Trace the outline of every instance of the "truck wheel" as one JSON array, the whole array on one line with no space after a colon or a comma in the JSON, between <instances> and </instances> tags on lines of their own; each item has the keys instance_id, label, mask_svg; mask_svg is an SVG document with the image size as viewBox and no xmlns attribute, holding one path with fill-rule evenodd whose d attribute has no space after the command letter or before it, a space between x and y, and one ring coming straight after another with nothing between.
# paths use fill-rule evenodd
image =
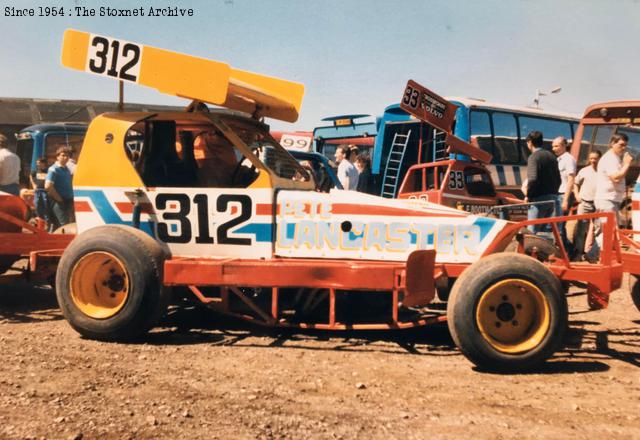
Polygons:
<instances>
[{"instance_id":1,"label":"truck wheel","mask_svg":"<svg viewBox=\"0 0 640 440\"><path fill-rule=\"evenodd\" d=\"M563 341L567 325L567 305L560 281L549 269L531 257L506 253L499 253L483 258L465 270L453 286L447 308L448 326L455 343L469 360L482 369L502 371L516 371L528 369L546 360L557 350Z\"/></svg>"},{"instance_id":2,"label":"truck wheel","mask_svg":"<svg viewBox=\"0 0 640 440\"><path fill-rule=\"evenodd\" d=\"M524 234L524 255L532 256L535 250L537 260L542 262L546 261L553 255L559 258L561 257L559 250L550 240L530 234ZM511 241L505 249L505 252L517 252L518 244L516 240Z\"/></svg>"},{"instance_id":3,"label":"truck wheel","mask_svg":"<svg viewBox=\"0 0 640 440\"><path fill-rule=\"evenodd\" d=\"M88 338L107 341L117 341L133 339L147 331L156 323L166 308L170 294L162 285L162 271L164 254L159 244L143 232L134 228L123 226L107 225L91 229L77 236L64 252L57 269L56 278L56 293L58 302L65 317L76 331Z\"/></svg>"},{"instance_id":4,"label":"truck wheel","mask_svg":"<svg viewBox=\"0 0 640 440\"><path fill-rule=\"evenodd\" d=\"M640 277L637 275L633 275L629 275L631 283L630 290L632 299L636 309L640 311Z\"/></svg>"}]
</instances>

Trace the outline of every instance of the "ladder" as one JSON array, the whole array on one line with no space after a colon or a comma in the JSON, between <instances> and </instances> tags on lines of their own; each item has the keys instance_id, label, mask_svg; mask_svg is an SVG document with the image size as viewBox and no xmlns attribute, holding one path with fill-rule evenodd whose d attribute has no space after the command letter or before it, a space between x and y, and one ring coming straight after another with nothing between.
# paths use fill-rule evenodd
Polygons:
<instances>
[{"instance_id":1,"label":"ladder","mask_svg":"<svg viewBox=\"0 0 640 440\"><path fill-rule=\"evenodd\" d=\"M394 136L384 173L381 196L388 198L394 198L398 187L400 177L400 173L404 156L409 140L411 133L411 129L405 134L394 133Z\"/></svg>"},{"instance_id":2,"label":"ladder","mask_svg":"<svg viewBox=\"0 0 640 440\"><path fill-rule=\"evenodd\" d=\"M449 153L447 153L447 146L445 142L446 133L433 128L433 162L441 161L449 159Z\"/></svg>"}]
</instances>

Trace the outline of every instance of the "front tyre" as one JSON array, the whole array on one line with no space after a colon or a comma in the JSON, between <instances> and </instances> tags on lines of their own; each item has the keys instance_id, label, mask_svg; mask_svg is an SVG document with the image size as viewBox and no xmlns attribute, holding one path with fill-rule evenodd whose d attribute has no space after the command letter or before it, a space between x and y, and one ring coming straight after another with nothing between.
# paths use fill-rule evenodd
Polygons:
<instances>
[{"instance_id":1,"label":"front tyre","mask_svg":"<svg viewBox=\"0 0 640 440\"><path fill-rule=\"evenodd\" d=\"M563 341L567 326L568 315L566 299L560 281L547 267L531 257L510 253L501 253L486 257L466 269L453 286L447 308L449 328L453 339L462 352L469 360L482 369L498 371L519 371L529 369L545 361L559 348Z\"/></svg>"},{"instance_id":2,"label":"front tyre","mask_svg":"<svg viewBox=\"0 0 640 440\"><path fill-rule=\"evenodd\" d=\"M73 328L87 338L108 341L119 341L133 339L148 331L159 319L166 308L169 293L162 287L162 268L164 257L160 245L140 230L129 227L107 225L91 229L79 235L65 251L59 263L56 275L56 295L63 314Z\"/></svg>"}]
</instances>

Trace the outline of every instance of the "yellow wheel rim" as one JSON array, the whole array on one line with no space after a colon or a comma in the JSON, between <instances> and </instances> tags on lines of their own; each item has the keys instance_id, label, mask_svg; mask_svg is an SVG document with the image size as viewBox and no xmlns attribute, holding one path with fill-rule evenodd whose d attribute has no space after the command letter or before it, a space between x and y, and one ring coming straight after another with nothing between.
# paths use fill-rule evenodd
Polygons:
<instances>
[{"instance_id":1,"label":"yellow wheel rim","mask_svg":"<svg viewBox=\"0 0 640 440\"><path fill-rule=\"evenodd\" d=\"M71 272L70 284L72 300L82 313L94 319L104 319L112 317L119 312L127 301L130 283L128 274L121 260L112 254L104 251L96 251L83 256L75 265Z\"/></svg>"},{"instance_id":2,"label":"yellow wheel rim","mask_svg":"<svg viewBox=\"0 0 640 440\"><path fill-rule=\"evenodd\" d=\"M549 331L550 323L550 307L542 291L532 283L521 279L505 279L489 287L481 296L476 311L476 322L481 333L493 348L504 353L513 354L519 354L533 349L539 345Z\"/></svg>"}]
</instances>

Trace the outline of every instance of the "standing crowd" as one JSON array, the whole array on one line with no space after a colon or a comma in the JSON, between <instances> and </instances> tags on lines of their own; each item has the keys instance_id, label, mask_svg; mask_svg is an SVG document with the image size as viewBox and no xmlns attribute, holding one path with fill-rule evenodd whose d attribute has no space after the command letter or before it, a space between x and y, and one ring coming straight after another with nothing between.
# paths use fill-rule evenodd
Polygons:
<instances>
[{"instance_id":1,"label":"standing crowd","mask_svg":"<svg viewBox=\"0 0 640 440\"><path fill-rule=\"evenodd\" d=\"M356 191L374 195L375 191L371 169L371 160L368 154L359 154L358 146L342 144L336 148L335 156L335 161L338 166L337 171L337 175L338 179L345 190Z\"/></svg>"},{"instance_id":2,"label":"standing crowd","mask_svg":"<svg viewBox=\"0 0 640 440\"><path fill-rule=\"evenodd\" d=\"M74 215L72 178L76 163L72 161L73 151L70 147L60 146L56 151L56 162L49 166L46 159L42 157L37 160L37 169L30 173L29 180L34 193L34 203L36 216L48 223L50 232L75 220ZM20 158L8 148L8 141L5 135L0 134L0 191L19 196L20 192L19 176L21 167Z\"/></svg>"},{"instance_id":3,"label":"standing crowd","mask_svg":"<svg viewBox=\"0 0 640 440\"><path fill-rule=\"evenodd\" d=\"M568 140L561 136L552 141L552 152L543 148L543 133L534 130L526 137L527 147L531 153L527 163L527 180L523 188L525 195L525 201L529 202L528 220L567 215L574 202L578 203L577 214L584 214L598 212L613 212L620 225L620 208L626 192L626 176L634 158L627 152L628 136L623 133L616 133L611 138L608 151L604 155L598 150L590 151L588 158L588 165L577 172L576 160L568 151ZM602 219L598 218L593 221L593 225L587 220L578 220L573 243L568 238L564 222L558 224L563 244L570 257L575 260L586 259L590 261L596 261L602 244ZM549 226L540 223L528 226L532 233L539 233ZM587 237L594 235L595 239L589 249ZM587 233L592 225L592 234Z\"/></svg>"}]
</instances>

